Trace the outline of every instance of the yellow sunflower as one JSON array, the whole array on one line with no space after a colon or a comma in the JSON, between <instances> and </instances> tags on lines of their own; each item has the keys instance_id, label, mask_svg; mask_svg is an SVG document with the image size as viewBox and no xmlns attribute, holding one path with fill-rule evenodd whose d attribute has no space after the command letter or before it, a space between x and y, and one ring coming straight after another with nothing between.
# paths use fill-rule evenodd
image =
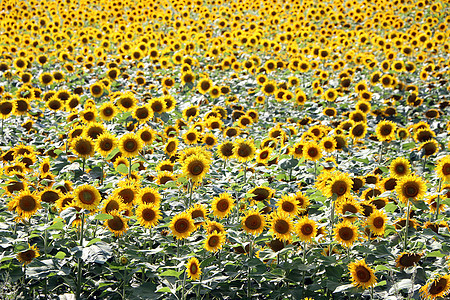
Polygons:
<instances>
[{"instance_id":1,"label":"yellow sunflower","mask_svg":"<svg viewBox=\"0 0 450 300\"><path fill-rule=\"evenodd\" d=\"M402 157L398 157L391 162L390 167L390 175L395 178L399 179L405 176L408 176L411 172L411 167L410 162L406 159Z\"/></svg>"},{"instance_id":2,"label":"yellow sunflower","mask_svg":"<svg viewBox=\"0 0 450 300\"><path fill-rule=\"evenodd\" d=\"M193 257L187 262L186 267L187 271L186 269L188 275L191 280L195 280L199 279L202 272L200 268L200 264L197 258Z\"/></svg>"},{"instance_id":3,"label":"yellow sunflower","mask_svg":"<svg viewBox=\"0 0 450 300\"><path fill-rule=\"evenodd\" d=\"M150 204L156 207L160 206L161 197L160 193L156 190L152 188L147 186L148 187L140 188L138 193L136 197L137 199L138 204L140 204L145 205Z\"/></svg>"},{"instance_id":4,"label":"yellow sunflower","mask_svg":"<svg viewBox=\"0 0 450 300\"><path fill-rule=\"evenodd\" d=\"M95 150L103 156L103 157L107 157L117 145L117 140L115 136L108 132L105 132L100 135L99 135L95 141Z\"/></svg>"},{"instance_id":5,"label":"yellow sunflower","mask_svg":"<svg viewBox=\"0 0 450 300\"><path fill-rule=\"evenodd\" d=\"M320 146L320 145L313 141L310 141L303 144L302 151L303 151L302 156L307 159L312 161L316 161L320 159L322 156L322 149Z\"/></svg>"},{"instance_id":6,"label":"yellow sunflower","mask_svg":"<svg viewBox=\"0 0 450 300\"><path fill-rule=\"evenodd\" d=\"M360 204L353 198L352 197L348 197L341 200L336 203L336 210L337 214L342 215L343 215L343 218L351 222L355 221L359 217L355 216L346 216L344 215L348 212L352 214L355 214L362 213L362 208Z\"/></svg>"},{"instance_id":7,"label":"yellow sunflower","mask_svg":"<svg viewBox=\"0 0 450 300\"><path fill-rule=\"evenodd\" d=\"M140 204L136 210L136 213L137 219L141 226L143 226L147 228L150 228L156 226L161 218L161 213L159 207L155 206L151 204Z\"/></svg>"},{"instance_id":8,"label":"yellow sunflower","mask_svg":"<svg viewBox=\"0 0 450 300\"><path fill-rule=\"evenodd\" d=\"M169 226L173 234L178 240L186 238L190 236L191 234L195 229L194 221L193 220L190 214L186 212L183 212L179 214L174 216L171 221Z\"/></svg>"},{"instance_id":9,"label":"yellow sunflower","mask_svg":"<svg viewBox=\"0 0 450 300\"><path fill-rule=\"evenodd\" d=\"M17 194L13 198L8 205L9 210L15 210L18 215L22 218L29 218L37 212L41 207L40 199L36 196L35 192L31 192L27 189L21 191Z\"/></svg>"},{"instance_id":10,"label":"yellow sunflower","mask_svg":"<svg viewBox=\"0 0 450 300\"><path fill-rule=\"evenodd\" d=\"M297 224L296 223L295 231L297 235L302 241L310 243L312 240L317 234L317 227L316 222L310 219L306 216L300 218Z\"/></svg>"},{"instance_id":11,"label":"yellow sunflower","mask_svg":"<svg viewBox=\"0 0 450 300\"><path fill-rule=\"evenodd\" d=\"M112 232L113 232L116 237L122 235L127 231L128 227L128 220L121 215L116 209L108 213L114 218L110 219L109 219L104 222L104 226L110 230Z\"/></svg>"},{"instance_id":12,"label":"yellow sunflower","mask_svg":"<svg viewBox=\"0 0 450 300\"><path fill-rule=\"evenodd\" d=\"M233 152L234 146L233 142L229 141L226 141L222 143L217 147L217 155L222 159L227 160L233 157L234 155L234 150Z\"/></svg>"},{"instance_id":13,"label":"yellow sunflower","mask_svg":"<svg viewBox=\"0 0 450 300\"><path fill-rule=\"evenodd\" d=\"M142 149L143 148L143 144L140 138L134 134L133 133L130 133L123 135L118 142L120 151L121 151L123 157L130 158L137 156Z\"/></svg>"},{"instance_id":14,"label":"yellow sunflower","mask_svg":"<svg viewBox=\"0 0 450 300\"><path fill-rule=\"evenodd\" d=\"M380 210L376 210L371 213L366 222L366 223L369 227L370 231L375 235L379 236L384 235L387 219L387 217L385 213Z\"/></svg>"},{"instance_id":15,"label":"yellow sunflower","mask_svg":"<svg viewBox=\"0 0 450 300\"><path fill-rule=\"evenodd\" d=\"M75 153L77 155L82 158L87 158L94 155L95 151L95 145L93 141L90 137L84 136L79 136L72 141L71 146Z\"/></svg>"},{"instance_id":16,"label":"yellow sunflower","mask_svg":"<svg viewBox=\"0 0 450 300\"><path fill-rule=\"evenodd\" d=\"M237 139L234 144L233 151L234 155L239 161L243 162L250 161L254 157L256 150L256 149L252 140Z\"/></svg>"},{"instance_id":17,"label":"yellow sunflower","mask_svg":"<svg viewBox=\"0 0 450 300\"><path fill-rule=\"evenodd\" d=\"M123 199L119 196L117 196L113 194L114 195L111 195L106 199L103 201L101 212L102 210L102 213L107 214L115 210L119 211L120 212L126 209L126 205L123 203Z\"/></svg>"},{"instance_id":18,"label":"yellow sunflower","mask_svg":"<svg viewBox=\"0 0 450 300\"><path fill-rule=\"evenodd\" d=\"M32 246L28 245L29 247L30 248L26 250L18 253L16 257L20 263L24 264L22 265L27 265L31 263L33 260L34 259L40 256L38 248L34 245Z\"/></svg>"},{"instance_id":19,"label":"yellow sunflower","mask_svg":"<svg viewBox=\"0 0 450 300\"><path fill-rule=\"evenodd\" d=\"M76 188L73 194L74 194L74 202L77 206L87 210L93 211L97 210L100 203L101 197L101 196L98 190L94 187L90 185L85 184Z\"/></svg>"},{"instance_id":20,"label":"yellow sunflower","mask_svg":"<svg viewBox=\"0 0 450 300\"><path fill-rule=\"evenodd\" d=\"M420 292L423 299L435 299L439 298L444 297L449 294L450 288L450 275L442 275L444 276L439 275L425 285L420 288Z\"/></svg>"},{"instance_id":21,"label":"yellow sunflower","mask_svg":"<svg viewBox=\"0 0 450 300\"><path fill-rule=\"evenodd\" d=\"M214 233L209 234L204 242L204 248L208 251L212 252L216 252L221 249L226 240L225 235L224 233L212 232Z\"/></svg>"},{"instance_id":22,"label":"yellow sunflower","mask_svg":"<svg viewBox=\"0 0 450 300\"><path fill-rule=\"evenodd\" d=\"M300 209L299 202L296 198L296 196L294 195L282 195L280 199L277 202L277 207L278 211L282 211L288 214L292 217L294 217L298 214Z\"/></svg>"},{"instance_id":23,"label":"yellow sunflower","mask_svg":"<svg viewBox=\"0 0 450 300\"><path fill-rule=\"evenodd\" d=\"M396 129L397 125L393 122L391 121L383 120L378 123L376 129L376 135L379 141L391 141L395 139Z\"/></svg>"},{"instance_id":24,"label":"yellow sunflower","mask_svg":"<svg viewBox=\"0 0 450 300\"><path fill-rule=\"evenodd\" d=\"M227 217L230 213L234 206L234 199L227 193L222 193L218 197L214 197L214 198L211 204L214 216L221 219Z\"/></svg>"},{"instance_id":25,"label":"yellow sunflower","mask_svg":"<svg viewBox=\"0 0 450 300\"><path fill-rule=\"evenodd\" d=\"M357 240L358 236L358 231L357 226L353 224L346 220L344 220L344 221L337 224L334 229L335 238L341 245L345 247L349 247Z\"/></svg>"},{"instance_id":26,"label":"yellow sunflower","mask_svg":"<svg viewBox=\"0 0 450 300\"><path fill-rule=\"evenodd\" d=\"M338 200L343 199L350 196L350 192L352 188L353 184L352 179L345 173L337 172L333 172L330 176L329 180L325 186L324 185L323 194L328 197L333 197L331 196L336 195Z\"/></svg>"},{"instance_id":27,"label":"yellow sunflower","mask_svg":"<svg viewBox=\"0 0 450 300\"><path fill-rule=\"evenodd\" d=\"M411 267L416 265L420 260L423 255L424 254L418 253L409 253L403 252L397 256L396 261L396 267L403 269Z\"/></svg>"},{"instance_id":28,"label":"yellow sunflower","mask_svg":"<svg viewBox=\"0 0 450 300\"><path fill-rule=\"evenodd\" d=\"M178 143L178 139L174 138L169 138L171 139L168 139L166 144L164 147L164 151L167 155L172 156L176 153L178 147L179 141Z\"/></svg>"},{"instance_id":29,"label":"yellow sunflower","mask_svg":"<svg viewBox=\"0 0 450 300\"><path fill-rule=\"evenodd\" d=\"M367 265L364 259L362 260L356 261L349 264L349 270L351 278L352 284L357 287L360 287L364 289L375 286L377 282L376 277L373 270L369 267Z\"/></svg>"},{"instance_id":30,"label":"yellow sunflower","mask_svg":"<svg viewBox=\"0 0 450 300\"><path fill-rule=\"evenodd\" d=\"M407 203L408 199L417 200L421 200L424 196L426 191L426 187L425 183L421 177L413 174L403 177L398 181L395 189L399 198L403 203Z\"/></svg>"},{"instance_id":31,"label":"yellow sunflower","mask_svg":"<svg viewBox=\"0 0 450 300\"><path fill-rule=\"evenodd\" d=\"M196 154L198 155L192 155L187 158L183 163L183 174L189 178L194 182L201 182L209 170L210 161L206 159L205 158L204 156L200 155Z\"/></svg>"},{"instance_id":32,"label":"yellow sunflower","mask_svg":"<svg viewBox=\"0 0 450 300\"><path fill-rule=\"evenodd\" d=\"M450 180L450 155L448 155L440 159L435 169L436 172L439 178L441 178L443 182L449 182Z\"/></svg>"},{"instance_id":33,"label":"yellow sunflower","mask_svg":"<svg viewBox=\"0 0 450 300\"><path fill-rule=\"evenodd\" d=\"M244 231L245 231L250 234L257 235L261 234L266 226L266 221L264 215L262 215L256 210L249 210L242 219L242 224Z\"/></svg>"},{"instance_id":34,"label":"yellow sunflower","mask_svg":"<svg viewBox=\"0 0 450 300\"><path fill-rule=\"evenodd\" d=\"M284 241L288 241L291 240L291 233L293 230L294 226L291 218L290 215L284 212L280 211L274 213L272 213L270 217L270 225L273 236L279 239Z\"/></svg>"}]
</instances>

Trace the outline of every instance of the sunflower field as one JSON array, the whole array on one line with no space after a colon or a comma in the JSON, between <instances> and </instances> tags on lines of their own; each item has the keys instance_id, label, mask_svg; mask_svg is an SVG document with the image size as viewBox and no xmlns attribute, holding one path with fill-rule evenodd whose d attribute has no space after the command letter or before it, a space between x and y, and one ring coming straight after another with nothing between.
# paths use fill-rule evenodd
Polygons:
<instances>
[{"instance_id":1,"label":"sunflower field","mask_svg":"<svg viewBox=\"0 0 450 300\"><path fill-rule=\"evenodd\" d=\"M260 0L2 0L0 6L0 269L0 299L443 299L450 293L450 46L450 0Z\"/></svg>"}]
</instances>

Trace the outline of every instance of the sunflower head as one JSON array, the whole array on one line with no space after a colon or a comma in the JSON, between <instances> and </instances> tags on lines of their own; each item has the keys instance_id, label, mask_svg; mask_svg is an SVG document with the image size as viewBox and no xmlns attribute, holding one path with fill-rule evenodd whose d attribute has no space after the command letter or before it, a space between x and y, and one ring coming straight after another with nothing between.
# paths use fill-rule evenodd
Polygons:
<instances>
[{"instance_id":1,"label":"sunflower head","mask_svg":"<svg viewBox=\"0 0 450 300\"><path fill-rule=\"evenodd\" d=\"M226 240L225 235L222 231L221 233L216 232L212 232L214 233L209 234L206 239L204 243L204 248L208 251L212 252L216 252L221 249Z\"/></svg>"},{"instance_id":2,"label":"sunflower head","mask_svg":"<svg viewBox=\"0 0 450 300\"><path fill-rule=\"evenodd\" d=\"M356 225L353 224L346 220L342 222L337 224L334 229L335 239L342 245L346 247L350 247L356 240L358 237L358 231Z\"/></svg>"},{"instance_id":3,"label":"sunflower head","mask_svg":"<svg viewBox=\"0 0 450 300\"><path fill-rule=\"evenodd\" d=\"M256 149L252 140L237 139L234 144L233 149L234 156L240 161L243 162L250 161L254 157L256 150Z\"/></svg>"},{"instance_id":4,"label":"sunflower head","mask_svg":"<svg viewBox=\"0 0 450 300\"><path fill-rule=\"evenodd\" d=\"M186 265L186 270L187 274L191 280L195 280L199 279L202 272L200 268L200 264L197 258L193 257L188 261L188 262Z\"/></svg>"},{"instance_id":5,"label":"sunflower head","mask_svg":"<svg viewBox=\"0 0 450 300\"><path fill-rule=\"evenodd\" d=\"M98 190L94 187L88 184L77 187L74 192L74 198L75 202L74 203L79 207L88 210L93 211L97 210L100 203L101 197L101 196Z\"/></svg>"},{"instance_id":6,"label":"sunflower head","mask_svg":"<svg viewBox=\"0 0 450 300\"><path fill-rule=\"evenodd\" d=\"M391 121L389 121L383 120L378 123L376 129L376 135L379 141L391 141L395 139L396 127L397 127L395 123Z\"/></svg>"},{"instance_id":7,"label":"sunflower head","mask_svg":"<svg viewBox=\"0 0 450 300\"><path fill-rule=\"evenodd\" d=\"M140 204L136 210L136 213L137 219L141 226L143 226L147 228L152 228L150 227L156 226L161 218L161 212L158 206L155 206L151 204Z\"/></svg>"},{"instance_id":8,"label":"sunflower head","mask_svg":"<svg viewBox=\"0 0 450 300\"><path fill-rule=\"evenodd\" d=\"M127 231L128 227L128 220L116 210L112 211L108 213L114 218L110 219L109 219L104 222L104 226L110 230L116 237L122 235Z\"/></svg>"},{"instance_id":9,"label":"sunflower head","mask_svg":"<svg viewBox=\"0 0 450 300\"><path fill-rule=\"evenodd\" d=\"M18 261L23 264L26 265L30 264L33 260L34 259L40 256L38 248L37 249L36 245L30 246L29 244L29 249L26 250L18 253L16 257L17 257Z\"/></svg>"},{"instance_id":10,"label":"sunflower head","mask_svg":"<svg viewBox=\"0 0 450 300\"><path fill-rule=\"evenodd\" d=\"M411 267L417 264L420 260L423 255L424 254L418 253L409 253L403 252L397 256L396 261L396 267L403 269Z\"/></svg>"},{"instance_id":11,"label":"sunflower head","mask_svg":"<svg viewBox=\"0 0 450 300\"><path fill-rule=\"evenodd\" d=\"M416 200L421 200L424 196L426 191L426 187L425 183L421 177L413 174L412 175L404 176L398 181L395 189L400 200L406 204L409 199Z\"/></svg>"},{"instance_id":12,"label":"sunflower head","mask_svg":"<svg viewBox=\"0 0 450 300\"><path fill-rule=\"evenodd\" d=\"M183 163L183 173L194 182L198 182L202 181L202 180L207 173L209 169L210 161L207 159L202 155L201 155L195 154L197 155L192 155L187 158L186 159Z\"/></svg>"},{"instance_id":13,"label":"sunflower head","mask_svg":"<svg viewBox=\"0 0 450 300\"><path fill-rule=\"evenodd\" d=\"M227 160L234 156L234 146L233 142L229 141L226 141L224 142L218 146L217 153L219 157L225 160Z\"/></svg>"},{"instance_id":14,"label":"sunflower head","mask_svg":"<svg viewBox=\"0 0 450 300\"><path fill-rule=\"evenodd\" d=\"M227 217L230 213L234 206L234 199L227 193L222 193L218 197L214 197L214 198L211 204L214 216L215 216L221 219Z\"/></svg>"},{"instance_id":15,"label":"sunflower head","mask_svg":"<svg viewBox=\"0 0 450 300\"><path fill-rule=\"evenodd\" d=\"M245 231L250 234L257 235L261 234L266 226L266 221L264 215L262 215L256 210L249 210L242 219L242 224L244 231Z\"/></svg>"},{"instance_id":16,"label":"sunflower head","mask_svg":"<svg viewBox=\"0 0 450 300\"><path fill-rule=\"evenodd\" d=\"M444 297L450 292L450 275L445 275L441 276L436 277L432 280L422 287L420 288L420 292L422 296L423 299L435 299L439 298Z\"/></svg>"},{"instance_id":17,"label":"sunflower head","mask_svg":"<svg viewBox=\"0 0 450 300\"><path fill-rule=\"evenodd\" d=\"M121 151L123 157L131 158L137 156L139 152L143 149L143 144L141 140L136 135L132 133L128 133L128 134L123 135L118 142L120 151Z\"/></svg>"},{"instance_id":18,"label":"sunflower head","mask_svg":"<svg viewBox=\"0 0 450 300\"><path fill-rule=\"evenodd\" d=\"M76 154L80 157L85 158L87 158L94 155L95 151L95 145L93 141L90 137L84 136L79 136L73 140L71 144L72 148Z\"/></svg>"},{"instance_id":19,"label":"sunflower head","mask_svg":"<svg viewBox=\"0 0 450 300\"><path fill-rule=\"evenodd\" d=\"M291 232L293 231L294 227L292 220L289 214L286 213L282 211L278 211L273 213L270 215L270 225L273 236L279 239L284 241L288 241L291 240Z\"/></svg>"},{"instance_id":20,"label":"sunflower head","mask_svg":"<svg viewBox=\"0 0 450 300\"><path fill-rule=\"evenodd\" d=\"M288 214L293 217L297 215L299 213L300 207L299 202L296 197L296 195L283 195L277 203L278 211L282 211Z\"/></svg>"},{"instance_id":21,"label":"sunflower head","mask_svg":"<svg viewBox=\"0 0 450 300\"><path fill-rule=\"evenodd\" d=\"M297 224L296 223L295 231L297 235L302 241L310 243L317 234L318 230L315 221L314 221L310 219L306 216L305 216L300 219L299 220Z\"/></svg>"},{"instance_id":22,"label":"sunflower head","mask_svg":"<svg viewBox=\"0 0 450 300\"><path fill-rule=\"evenodd\" d=\"M353 262L349 264L349 271L351 278L352 284L357 287L362 287L360 288L366 289L370 287L373 287L377 282L374 272L370 267L368 267L364 259L362 260Z\"/></svg>"},{"instance_id":23,"label":"sunflower head","mask_svg":"<svg viewBox=\"0 0 450 300\"><path fill-rule=\"evenodd\" d=\"M191 234L195 229L194 221L193 220L190 213L184 212L173 217L169 227L170 227L171 230L176 239L183 239L189 237Z\"/></svg>"},{"instance_id":24,"label":"sunflower head","mask_svg":"<svg viewBox=\"0 0 450 300\"><path fill-rule=\"evenodd\" d=\"M442 182L449 182L450 180L450 155L448 155L441 159L440 159L435 169L438 176L440 178L444 181Z\"/></svg>"}]
</instances>

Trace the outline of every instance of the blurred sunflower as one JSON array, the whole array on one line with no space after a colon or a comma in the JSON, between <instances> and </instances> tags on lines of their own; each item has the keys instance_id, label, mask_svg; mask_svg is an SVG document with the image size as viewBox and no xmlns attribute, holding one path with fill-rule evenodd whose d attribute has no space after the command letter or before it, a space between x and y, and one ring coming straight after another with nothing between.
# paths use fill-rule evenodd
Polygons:
<instances>
[{"instance_id":1,"label":"blurred sunflower","mask_svg":"<svg viewBox=\"0 0 450 300\"><path fill-rule=\"evenodd\" d=\"M202 272L200 268L200 264L197 258L193 257L191 258L190 258L186 265L186 271L188 275L191 280L195 280L199 279Z\"/></svg>"},{"instance_id":2,"label":"blurred sunflower","mask_svg":"<svg viewBox=\"0 0 450 300\"><path fill-rule=\"evenodd\" d=\"M128 227L128 220L116 210L112 211L108 213L113 217L112 219L108 219L104 222L104 226L110 230L116 237L121 236L127 231Z\"/></svg>"},{"instance_id":3,"label":"blurred sunflower","mask_svg":"<svg viewBox=\"0 0 450 300\"><path fill-rule=\"evenodd\" d=\"M360 287L364 289L375 286L377 282L374 272L370 267L368 267L364 259L362 260L356 261L349 264L348 266L351 278L352 284L357 287Z\"/></svg>"},{"instance_id":4,"label":"blurred sunflower","mask_svg":"<svg viewBox=\"0 0 450 300\"><path fill-rule=\"evenodd\" d=\"M33 260L34 259L40 256L39 251L36 245L31 246L28 244L29 249L19 252L16 256L17 260L24 265L26 265L30 264Z\"/></svg>"},{"instance_id":5,"label":"blurred sunflower","mask_svg":"<svg viewBox=\"0 0 450 300\"><path fill-rule=\"evenodd\" d=\"M235 204L234 203L234 199L227 193L222 193L218 197L214 197L214 198L211 204L212 209L213 213L214 216L221 219L226 217L229 215L233 208Z\"/></svg>"},{"instance_id":6,"label":"blurred sunflower","mask_svg":"<svg viewBox=\"0 0 450 300\"><path fill-rule=\"evenodd\" d=\"M84 158L87 158L94 155L95 151L95 145L93 141L90 137L84 136L80 136L76 138L71 142L71 146L77 156Z\"/></svg>"}]
</instances>

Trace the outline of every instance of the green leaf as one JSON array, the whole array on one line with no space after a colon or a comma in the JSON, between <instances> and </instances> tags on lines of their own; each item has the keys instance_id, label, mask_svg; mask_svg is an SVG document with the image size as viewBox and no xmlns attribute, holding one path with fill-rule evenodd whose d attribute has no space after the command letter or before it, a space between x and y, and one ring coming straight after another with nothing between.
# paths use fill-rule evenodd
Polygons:
<instances>
[{"instance_id":1,"label":"green leaf","mask_svg":"<svg viewBox=\"0 0 450 300\"><path fill-rule=\"evenodd\" d=\"M60 251L54 256L54 257L58 259L61 259L65 258L66 254L64 252Z\"/></svg>"},{"instance_id":2,"label":"green leaf","mask_svg":"<svg viewBox=\"0 0 450 300\"><path fill-rule=\"evenodd\" d=\"M113 216L109 214L99 214L95 216L94 220L104 221L109 219L113 219Z\"/></svg>"},{"instance_id":3,"label":"green leaf","mask_svg":"<svg viewBox=\"0 0 450 300\"><path fill-rule=\"evenodd\" d=\"M418 209L424 210L428 210L429 209L428 205L426 205L424 201L419 201L411 200L412 204Z\"/></svg>"},{"instance_id":4,"label":"green leaf","mask_svg":"<svg viewBox=\"0 0 450 300\"><path fill-rule=\"evenodd\" d=\"M117 146L116 148L109 153L105 160L109 160L113 158L120 150Z\"/></svg>"},{"instance_id":5,"label":"green leaf","mask_svg":"<svg viewBox=\"0 0 450 300\"><path fill-rule=\"evenodd\" d=\"M368 164L369 162L370 161L366 158L363 159L359 158L352 158L352 160L357 162L361 162L365 164Z\"/></svg>"},{"instance_id":6,"label":"green leaf","mask_svg":"<svg viewBox=\"0 0 450 300\"><path fill-rule=\"evenodd\" d=\"M397 209L397 205L391 202L389 202L384 208L386 212L393 212Z\"/></svg>"},{"instance_id":7,"label":"green leaf","mask_svg":"<svg viewBox=\"0 0 450 300\"><path fill-rule=\"evenodd\" d=\"M97 242L101 241L101 239L99 238L95 238L91 240L90 240L86 246L87 247L88 247Z\"/></svg>"},{"instance_id":8,"label":"green leaf","mask_svg":"<svg viewBox=\"0 0 450 300\"><path fill-rule=\"evenodd\" d=\"M165 271L159 275L162 276L169 276L176 277L178 280L179 276L184 272L182 271L180 271L178 272L174 270L167 270ZM169 291L170 293L170 290Z\"/></svg>"},{"instance_id":9,"label":"green leaf","mask_svg":"<svg viewBox=\"0 0 450 300\"><path fill-rule=\"evenodd\" d=\"M62 220L63 219L56 219L55 223L54 223L45 229L48 230L63 230L64 226L64 224Z\"/></svg>"},{"instance_id":10,"label":"green leaf","mask_svg":"<svg viewBox=\"0 0 450 300\"><path fill-rule=\"evenodd\" d=\"M123 164L119 164L116 169L118 172L126 174L124 173L128 173L128 168L127 166Z\"/></svg>"},{"instance_id":11,"label":"green leaf","mask_svg":"<svg viewBox=\"0 0 450 300\"><path fill-rule=\"evenodd\" d=\"M165 293L170 293L171 291L169 287L164 287L162 288L157 290L156 292Z\"/></svg>"},{"instance_id":12,"label":"green leaf","mask_svg":"<svg viewBox=\"0 0 450 300\"><path fill-rule=\"evenodd\" d=\"M428 257L443 257L446 255L444 254L440 251L433 251L429 253L425 256Z\"/></svg>"}]
</instances>

